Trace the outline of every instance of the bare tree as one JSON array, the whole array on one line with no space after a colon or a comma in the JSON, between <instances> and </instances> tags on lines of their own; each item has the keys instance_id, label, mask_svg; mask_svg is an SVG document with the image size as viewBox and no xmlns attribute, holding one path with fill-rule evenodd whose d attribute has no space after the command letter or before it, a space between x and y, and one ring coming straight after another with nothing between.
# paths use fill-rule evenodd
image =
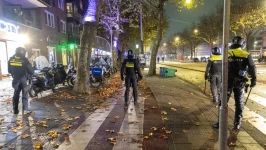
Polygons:
<instances>
[{"instance_id":1,"label":"bare tree","mask_svg":"<svg viewBox=\"0 0 266 150\"><path fill-rule=\"evenodd\" d=\"M148 75L155 75L156 73L156 58L160 44L162 39L163 31L163 22L164 10L165 12L164 6L166 2L171 2L176 5L180 8L184 8L185 7L190 9L195 8L196 8L198 4L204 2L201 0L193 0L189 1L183 0L144 0L145 3L151 7L151 9L152 9L156 11L156 18L158 21L157 26L157 30L156 39L155 39L151 55L150 67L149 70Z\"/></svg>"}]
</instances>

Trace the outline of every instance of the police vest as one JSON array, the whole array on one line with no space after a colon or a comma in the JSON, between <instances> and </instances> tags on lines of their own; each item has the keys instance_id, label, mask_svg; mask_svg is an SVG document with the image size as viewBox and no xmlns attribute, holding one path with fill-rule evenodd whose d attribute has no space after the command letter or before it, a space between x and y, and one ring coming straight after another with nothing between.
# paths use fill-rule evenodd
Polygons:
<instances>
[{"instance_id":1,"label":"police vest","mask_svg":"<svg viewBox=\"0 0 266 150\"><path fill-rule=\"evenodd\" d=\"M233 49L229 51L228 52L228 65L229 69L228 67L229 78L232 77L241 77L239 73L242 71L247 71L248 58L249 54L249 53L245 51L240 48L236 48L238 49Z\"/></svg>"},{"instance_id":2,"label":"police vest","mask_svg":"<svg viewBox=\"0 0 266 150\"><path fill-rule=\"evenodd\" d=\"M211 64L212 62L210 70L210 74L214 75L215 74L221 74L222 72L222 56L220 55L212 55L210 58Z\"/></svg>"},{"instance_id":3,"label":"police vest","mask_svg":"<svg viewBox=\"0 0 266 150\"><path fill-rule=\"evenodd\" d=\"M19 56L14 56L10 58L9 62L8 66L9 64L9 70L10 72L14 78L19 78L23 77L27 75L27 71L26 67L28 64L26 63L28 63L25 59L27 58L17 57Z\"/></svg>"}]
</instances>

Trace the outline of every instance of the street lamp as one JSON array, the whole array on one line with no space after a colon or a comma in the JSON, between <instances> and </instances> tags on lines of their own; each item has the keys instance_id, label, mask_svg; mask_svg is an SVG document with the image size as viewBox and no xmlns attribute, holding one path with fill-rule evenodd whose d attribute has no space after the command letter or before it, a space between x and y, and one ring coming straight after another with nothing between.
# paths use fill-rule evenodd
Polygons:
<instances>
[{"instance_id":1,"label":"street lamp","mask_svg":"<svg viewBox=\"0 0 266 150\"><path fill-rule=\"evenodd\" d=\"M186 0L186 3L189 4L191 3L191 0Z\"/></svg>"},{"instance_id":2,"label":"street lamp","mask_svg":"<svg viewBox=\"0 0 266 150\"><path fill-rule=\"evenodd\" d=\"M198 30L196 29L195 28L194 33L198 33Z\"/></svg>"},{"instance_id":3,"label":"street lamp","mask_svg":"<svg viewBox=\"0 0 266 150\"><path fill-rule=\"evenodd\" d=\"M179 41L179 37L177 37L176 36L175 41Z\"/></svg>"},{"instance_id":4,"label":"street lamp","mask_svg":"<svg viewBox=\"0 0 266 150\"><path fill-rule=\"evenodd\" d=\"M162 44L165 46L166 46L166 43Z\"/></svg>"},{"instance_id":5,"label":"street lamp","mask_svg":"<svg viewBox=\"0 0 266 150\"><path fill-rule=\"evenodd\" d=\"M139 47L138 43L137 45L136 43L136 49L140 48Z\"/></svg>"}]
</instances>

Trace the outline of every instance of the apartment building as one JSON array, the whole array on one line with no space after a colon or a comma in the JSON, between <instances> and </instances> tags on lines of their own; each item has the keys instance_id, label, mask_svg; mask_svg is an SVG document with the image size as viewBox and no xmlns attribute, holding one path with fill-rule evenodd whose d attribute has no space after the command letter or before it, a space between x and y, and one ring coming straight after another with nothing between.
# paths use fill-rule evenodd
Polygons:
<instances>
[{"instance_id":1,"label":"apartment building","mask_svg":"<svg viewBox=\"0 0 266 150\"><path fill-rule=\"evenodd\" d=\"M83 7L85 2L82 2L82 0L66 0L67 18L67 26L68 38L68 42L69 52L68 50L69 57L69 61L73 62L75 66L77 66L78 54L78 53L80 46L80 30L84 11Z\"/></svg>"},{"instance_id":2,"label":"apartment building","mask_svg":"<svg viewBox=\"0 0 266 150\"><path fill-rule=\"evenodd\" d=\"M68 50L67 19L66 3L65 0L0 0L0 50L1 70L3 75L8 74L7 69L7 62L10 56L14 55L16 47L21 46L25 47L27 51L27 57L32 61L38 56L42 55L46 57L50 63L54 62L57 63L61 63L67 66L68 60L67 52Z\"/></svg>"}]
</instances>

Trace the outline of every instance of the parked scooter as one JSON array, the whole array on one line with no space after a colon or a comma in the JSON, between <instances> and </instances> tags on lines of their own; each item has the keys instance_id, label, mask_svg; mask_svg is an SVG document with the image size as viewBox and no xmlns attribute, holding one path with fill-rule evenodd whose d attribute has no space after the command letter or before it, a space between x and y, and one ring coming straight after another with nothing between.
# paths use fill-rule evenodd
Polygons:
<instances>
[{"instance_id":1,"label":"parked scooter","mask_svg":"<svg viewBox=\"0 0 266 150\"><path fill-rule=\"evenodd\" d=\"M35 69L34 74L29 80L30 86L29 93L30 97L35 97L40 93L44 91L51 90L54 92L55 91L54 76L51 68L46 67L41 70L42 71L36 70Z\"/></svg>"},{"instance_id":2,"label":"parked scooter","mask_svg":"<svg viewBox=\"0 0 266 150\"><path fill-rule=\"evenodd\" d=\"M72 87L75 85L71 83L73 83L73 81L71 81L73 77L76 73L76 69L75 71L73 64L71 62L68 66L67 74L66 81L68 85L68 86Z\"/></svg>"},{"instance_id":3,"label":"parked scooter","mask_svg":"<svg viewBox=\"0 0 266 150\"><path fill-rule=\"evenodd\" d=\"M37 70L33 71L35 72L33 76L30 79L30 85L29 94L31 97L35 97L40 93L44 91L51 90L54 92L55 90L55 86L59 84L63 84L64 85L66 78L67 75L62 64L58 64L55 66L56 65L52 65L52 68L50 68L46 67L41 70Z\"/></svg>"},{"instance_id":4,"label":"parked scooter","mask_svg":"<svg viewBox=\"0 0 266 150\"><path fill-rule=\"evenodd\" d=\"M91 66L90 71L90 79L89 77L91 87L96 87L96 88L105 83L105 79L103 75L103 72L102 68L95 68ZM70 78L69 79L70 87L73 87L75 85L76 79L76 73L73 73L72 77Z\"/></svg>"}]
</instances>

